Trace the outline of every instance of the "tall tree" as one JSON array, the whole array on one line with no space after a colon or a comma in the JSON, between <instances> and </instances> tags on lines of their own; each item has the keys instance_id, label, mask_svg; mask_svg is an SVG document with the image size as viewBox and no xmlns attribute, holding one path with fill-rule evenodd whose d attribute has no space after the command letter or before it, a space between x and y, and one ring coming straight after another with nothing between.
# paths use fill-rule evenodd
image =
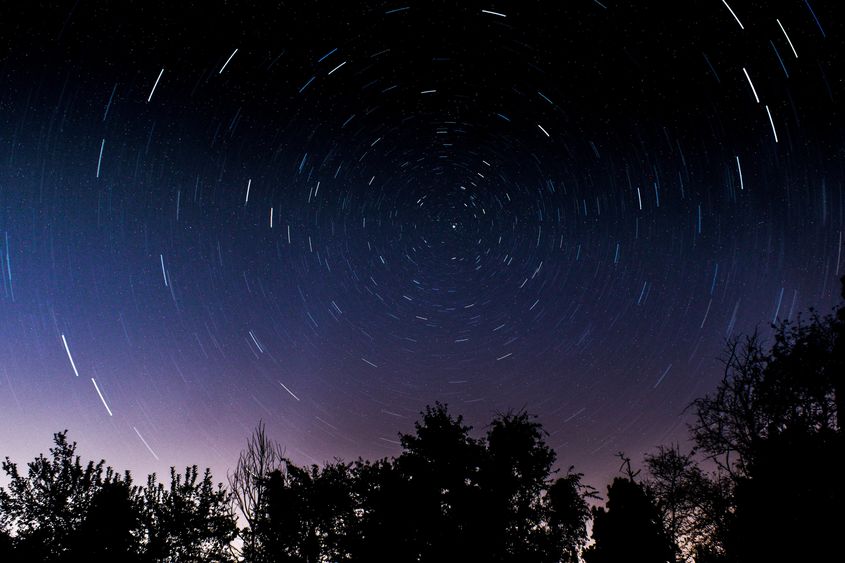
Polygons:
<instances>
[{"instance_id":1,"label":"tall tree","mask_svg":"<svg viewBox=\"0 0 845 563\"><path fill-rule=\"evenodd\" d=\"M546 546L547 560L551 562L570 563L581 561L581 554L588 537L587 532L587 523L591 517L587 499L597 499L596 491L591 487L582 483L583 474L574 472L571 466L566 476L556 478L543 497L548 504L547 520L544 524L550 530L544 542Z\"/></svg>"},{"instance_id":2,"label":"tall tree","mask_svg":"<svg viewBox=\"0 0 845 563\"><path fill-rule=\"evenodd\" d=\"M617 477L608 487L606 507L596 507L593 511L593 544L585 550L584 559L586 563L616 563L636 561L642 563L667 563L675 561L676 549L669 535L664 528L662 519L649 492L643 485L632 478Z\"/></svg>"},{"instance_id":3,"label":"tall tree","mask_svg":"<svg viewBox=\"0 0 845 563\"><path fill-rule=\"evenodd\" d=\"M412 508L406 516L408 542L414 544L419 561L466 560L477 546L464 534L473 530L475 501L479 495L479 472L485 456L484 444L470 436L471 427L464 424L462 416L452 417L445 405L437 403L421 413L422 419L415 423L415 433L400 435L403 451L396 461L396 466L401 476L408 484L404 491L405 500Z\"/></svg>"},{"instance_id":4,"label":"tall tree","mask_svg":"<svg viewBox=\"0 0 845 563\"><path fill-rule=\"evenodd\" d=\"M836 543L836 530L845 528L845 520L840 506L845 498L838 462L845 450L837 403L842 333L839 318L812 313L807 321L800 318L796 323L784 322L775 327L774 341L770 350L755 336L731 343L724 376L715 392L695 401L696 420L691 434L702 451L730 476L732 485L731 507L724 534L728 558L740 561L752 557L783 557L804 558L829 552Z\"/></svg>"},{"instance_id":5,"label":"tall tree","mask_svg":"<svg viewBox=\"0 0 845 563\"><path fill-rule=\"evenodd\" d=\"M579 548L586 538L586 521L588 512L579 475L571 473L556 481L551 480L557 455L545 442L546 434L537 420L524 412L499 414L490 425L486 438L487 454L480 474L481 494L484 510L477 516L484 526L481 532L486 538L478 544L489 551L487 556L489 561L577 561Z\"/></svg>"},{"instance_id":6,"label":"tall tree","mask_svg":"<svg viewBox=\"0 0 845 563\"><path fill-rule=\"evenodd\" d=\"M80 527L71 541L69 561L123 561L128 563L144 561L142 556L144 532L141 522L139 495L138 488L131 485L131 480L128 475L124 480L106 480L94 494Z\"/></svg>"},{"instance_id":7,"label":"tall tree","mask_svg":"<svg viewBox=\"0 0 845 563\"><path fill-rule=\"evenodd\" d=\"M498 415L489 427L485 439L474 439L461 417L453 417L445 405L436 404L424 411L415 426L415 433L400 436L404 451L395 461L359 462L352 467L354 498L359 511L358 534L353 534L353 561L383 560L387 557L397 560L438 561L544 562L576 561L586 539L586 522L590 514L585 498L591 492L581 484L581 475L573 472L554 480L555 453L545 442L545 434L540 424L525 412Z\"/></svg>"},{"instance_id":8,"label":"tall tree","mask_svg":"<svg viewBox=\"0 0 845 563\"><path fill-rule=\"evenodd\" d=\"M412 493L412 485L400 472L393 461L384 458L374 462L359 460L352 466L353 480L352 484L357 518L355 527L356 533L347 536L347 544L352 560L356 562L380 561L392 558L396 561L419 561L420 553L419 539L414 533L419 516L415 511L416 507L411 503Z\"/></svg>"},{"instance_id":9,"label":"tall tree","mask_svg":"<svg viewBox=\"0 0 845 563\"><path fill-rule=\"evenodd\" d=\"M267 437L264 422L260 421L249 438L245 449L241 452L234 471L228 475L228 480L235 504L247 525L241 532L243 543L242 555L246 560L258 563L270 560L266 558L270 550L264 548L264 543L274 541L269 537L274 533L269 529L267 520L266 491L272 474L277 471L281 476L285 471L284 453L280 445Z\"/></svg>"},{"instance_id":10,"label":"tall tree","mask_svg":"<svg viewBox=\"0 0 845 563\"><path fill-rule=\"evenodd\" d=\"M723 472L704 473L697 461L694 451L683 453L678 445L668 446L659 446L656 452L645 456L645 465L648 471L648 477L643 484L652 494L666 531L679 547L681 559L685 561L700 561L717 559L725 554L725 532L730 515L732 504L733 484Z\"/></svg>"},{"instance_id":11,"label":"tall tree","mask_svg":"<svg viewBox=\"0 0 845 563\"><path fill-rule=\"evenodd\" d=\"M302 468L288 462L284 474L279 471L272 473L267 485L266 513L263 517L267 523L269 532L265 541L265 550L272 560L311 563L328 560L339 561L347 560L349 556L347 537L354 525L354 513L350 466L340 462L319 467Z\"/></svg>"}]
</instances>

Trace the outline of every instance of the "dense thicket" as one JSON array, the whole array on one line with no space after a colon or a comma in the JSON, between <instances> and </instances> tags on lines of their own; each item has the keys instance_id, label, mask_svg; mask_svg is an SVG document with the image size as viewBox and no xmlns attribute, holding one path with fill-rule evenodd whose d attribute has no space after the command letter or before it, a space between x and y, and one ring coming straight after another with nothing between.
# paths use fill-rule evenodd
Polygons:
<instances>
[{"instance_id":1,"label":"dense thicket","mask_svg":"<svg viewBox=\"0 0 845 563\"><path fill-rule=\"evenodd\" d=\"M286 459L281 448L267 437L259 423L229 478L229 488L214 484L210 472L191 467L178 474L173 468L167 485L151 474L144 485L135 485L129 473L117 473L103 461L83 463L64 432L56 434L48 456L40 455L22 471L9 458L1 465L9 485L0 489L0 561L255 562L381 561L554 562L696 562L822 561L839 552L839 533L845 529L841 464L845 450L841 421L845 391L845 305L831 315L810 314L808 318L776 325L770 347L756 334L728 342L722 380L714 391L692 403L689 447L661 446L644 457L642 476L623 455L622 474L608 486L604 507L578 472L556 473L556 453L547 445L541 424L524 412L499 414L488 426L484 437L473 437L469 426L439 403L425 409L411 434L400 435L402 452L397 458L301 467ZM586 531L592 518L592 542Z\"/></svg>"},{"instance_id":2,"label":"dense thicket","mask_svg":"<svg viewBox=\"0 0 845 563\"><path fill-rule=\"evenodd\" d=\"M260 501L239 493L238 503L245 520L252 523L242 555L250 561L486 561L539 562L576 561L587 538L588 498L593 492L581 483L581 474L570 472L558 477L553 470L557 455L545 444L543 428L526 413L509 413L495 417L483 439L474 439L460 416L453 417L442 404L426 408L413 433L400 436L403 453L393 460L338 462L303 469L278 456L276 468L268 468L264 460L278 452L278 447L267 444L260 426L252 438L231 481L238 488L256 491L261 480ZM263 473L263 480L251 477Z\"/></svg>"},{"instance_id":3,"label":"dense thicket","mask_svg":"<svg viewBox=\"0 0 845 563\"><path fill-rule=\"evenodd\" d=\"M172 469L169 486L158 482L155 474L149 476L145 486L134 486L130 473L118 474L103 461L82 463L76 452L76 443L69 443L65 432L54 434L54 443L49 456L40 455L27 465L25 474L8 457L1 465L10 483L0 492L0 561L43 562L112 561L140 562L153 561L224 561L230 559L230 543L238 534L229 494L220 485L214 486L209 470L200 475L196 466L186 468L183 475Z\"/></svg>"}]
</instances>

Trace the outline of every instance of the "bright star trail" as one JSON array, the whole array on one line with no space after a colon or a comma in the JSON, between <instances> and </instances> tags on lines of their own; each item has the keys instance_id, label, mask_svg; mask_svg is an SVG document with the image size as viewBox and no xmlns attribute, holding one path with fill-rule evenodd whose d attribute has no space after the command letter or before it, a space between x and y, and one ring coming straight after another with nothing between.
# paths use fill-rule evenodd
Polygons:
<instances>
[{"instance_id":1,"label":"bright star trail","mask_svg":"<svg viewBox=\"0 0 845 563\"><path fill-rule=\"evenodd\" d=\"M618 450L633 456L686 435L684 407L719 381L724 340L814 308L826 313L837 300L843 237L843 19L836 3L822 0L647 2L443 2L186 3L179 11L166 2L16 4L2 8L0 82L0 455L23 461L48 448L52 433L67 428L83 454L141 474L196 463L223 479L259 418L297 463L398 454L397 431L409 432L421 408L439 399L480 431L498 411L524 408L539 415L564 469L572 463L599 487L616 471Z\"/></svg>"}]
</instances>

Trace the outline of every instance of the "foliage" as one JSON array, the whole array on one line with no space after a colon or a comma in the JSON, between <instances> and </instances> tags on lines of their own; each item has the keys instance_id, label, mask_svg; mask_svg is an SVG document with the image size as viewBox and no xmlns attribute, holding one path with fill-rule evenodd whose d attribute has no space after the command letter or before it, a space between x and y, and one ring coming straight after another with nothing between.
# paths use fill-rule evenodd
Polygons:
<instances>
[{"instance_id":1,"label":"foliage","mask_svg":"<svg viewBox=\"0 0 845 563\"><path fill-rule=\"evenodd\" d=\"M837 531L845 528L842 506L845 495L839 462L845 452L845 438L842 431L843 387L845 380L845 305L841 305L833 315L822 316L815 312L794 322L785 321L773 327L773 342L768 348L757 333L728 342L723 378L714 392L692 402L695 419L689 430L695 449L687 455L676 449L661 448L645 460L651 476L648 485L654 492L665 523L681 546L684 559L702 561L797 560L822 560L837 547ZM702 469L696 454L716 468L708 473Z\"/></svg>"},{"instance_id":2,"label":"foliage","mask_svg":"<svg viewBox=\"0 0 845 563\"><path fill-rule=\"evenodd\" d=\"M264 560L300 562L327 561L453 561L457 560L531 562L576 561L587 538L586 523L589 516L586 499L592 491L581 484L582 475L571 472L559 479L552 479L555 454L545 443L541 425L525 413L499 415L493 420L484 439L473 439L461 416L453 417L446 406L438 403L425 409L412 434L399 435L403 451L395 460L362 461L351 464L337 462L320 467L300 468L286 459L284 469L270 473L265 482L266 508L258 519L268 525L259 543L265 548Z\"/></svg>"},{"instance_id":3,"label":"foliage","mask_svg":"<svg viewBox=\"0 0 845 563\"><path fill-rule=\"evenodd\" d=\"M173 562L228 561L229 545L236 531L229 495L218 486L215 490L208 469L200 480L196 467L188 468L184 476L172 470L170 488L157 483L153 474L145 487L134 486L129 472L120 475L102 461L83 464L76 452L77 444L68 442L66 431L54 434L54 443L49 456L40 455L27 465L27 473L22 473L16 464L7 458L2 466L9 482L8 487L0 489L0 554L6 551L3 560L20 561L67 562L80 561Z\"/></svg>"},{"instance_id":4,"label":"foliage","mask_svg":"<svg viewBox=\"0 0 845 563\"><path fill-rule=\"evenodd\" d=\"M678 545L680 559L685 561L700 560L704 557L717 557L724 553L725 539L723 535L726 528L731 506L732 482L722 473L706 474L696 460L694 452L683 453L678 445L668 446L659 446L656 452L645 456L644 462L649 474L643 484L652 495L666 530Z\"/></svg>"},{"instance_id":5,"label":"foliage","mask_svg":"<svg viewBox=\"0 0 845 563\"><path fill-rule=\"evenodd\" d=\"M0 518L15 533L11 539L19 558L44 561L71 561L88 548L92 535L102 526L106 507L121 504L121 509L131 507L133 491L129 472L122 477L103 461L84 464L76 453L77 444L68 442L66 431L54 434L54 443L49 456L40 455L27 465L27 472L23 475L17 465L8 458L1 465L9 481L8 487L0 490ZM125 527L118 532L113 526L119 520L113 520L109 525L118 536L113 541L117 544L106 547L107 551L123 548L123 553L130 553L137 532L135 519L125 514L126 510L118 510L120 523Z\"/></svg>"},{"instance_id":6,"label":"foliage","mask_svg":"<svg viewBox=\"0 0 845 563\"><path fill-rule=\"evenodd\" d=\"M606 507L596 507L593 511L593 535L594 543L584 553L585 563L608 563L622 561L636 561L646 563L665 563L675 561L676 547L665 528L652 496L645 486L631 478L618 477L608 486Z\"/></svg>"},{"instance_id":7,"label":"foliage","mask_svg":"<svg viewBox=\"0 0 845 563\"><path fill-rule=\"evenodd\" d=\"M219 483L215 488L210 471L206 469L201 478L196 465L186 468L184 475L171 468L169 487L157 482L155 474L149 476L147 485L142 492L142 519L148 532L145 544L147 558L156 561L223 561L231 559L230 544L238 534L230 494Z\"/></svg>"},{"instance_id":8,"label":"foliage","mask_svg":"<svg viewBox=\"0 0 845 563\"><path fill-rule=\"evenodd\" d=\"M297 563L399 561L481 561L499 563L613 562L617 561L725 563L732 562L825 560L838 549L839 534L845 527L845 487L838 464L845 452L841 422L845 377L845 305L827 317L812 312L808 319L775 325L771 347L756 333L727 343L723 377L713 392L692 402L691 449L663 445L645 457L643 478L623 455L622 475L608 486L605 506L588 506L597 495L572 468L563 476L556 472L557 455L545 442L547 436L537 419L524 412L497 414L480 438L443 404L426 407L410 434L400 434L401 454L394 459L297 467L267 435L260 422L229 478L230 491L194 466L179 474L171 467L169 484L159 483L153 473L142 487L102 462L83 462L64 431L54 435L54 446L21 469L8 458L1 464L9 484L0 490L0 561L125 561L130 563L235 561ZM238 509L246 526L239 531L234 511ZM585 549L591 515L593 544ZM238 535L243 548L232 548Z\"/></svg>"}]
</instances>

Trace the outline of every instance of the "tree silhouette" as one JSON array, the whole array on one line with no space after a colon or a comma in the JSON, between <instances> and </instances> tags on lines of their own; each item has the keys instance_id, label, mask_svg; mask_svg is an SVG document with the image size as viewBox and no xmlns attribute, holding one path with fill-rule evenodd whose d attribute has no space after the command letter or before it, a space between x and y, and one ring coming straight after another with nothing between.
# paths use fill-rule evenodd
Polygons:
<instances>
[{"instance_id":1,"label":"tree silhouette","mask_svg":"<svg viewBox=\"0 0 845 563\"><path fill-rule=\"evenodd\" d=\"M835 312L835 316L831 323L832 332L834 333L834 342L832 352L831 365L832 381L834 392L834 400L836 405L837 417L842 432L841 423L845 414L845 275L841 279L841 294L842 302Z\"/></svg>"},{"instance_id":2,"label":"tree silhouette","mask_svg":"<svg viewBox=\"0 0 845 563\"><path fill-rule=\"evenodd\" d=\"M587 522L590 517L590 510L586 500L598 498L595 491L591 486L582 484L583 474L574 472L571 466L566 476L556 479L546 493L544 499L548 504L547 521L543 524L549 528L549 533L543 542L546 546L547 561L566 563L580 561L580 556L587 539Z\"/></svg>"},{"instance_id":3,"label":"tree silhouette","mask_svg":"<svg viewBox=\"0 0 845 563\"><path fill-rule=\"evenodd\" d=\"M716 392L695 401L696 419L691 435L702 451L729 475L732 484L731 507L722 532L727 560L743 561L750 557L799 559L821 557L836 546L836 531L845 528L841 509L830 510L843 502L843 484L839 462L845 450L840 422L842 363L842 311L841 307L835 316L821 316L812 312L808 321L784 322L776 326L773 345L767 351L756 335L731 343L724 376Z\"/></svg>"},{"instance_id":4,"label":"tree silhouette","mask_svg":"<svg viewBox=\"0 0 845 563\"><path fill-rule=\"evenodd\" d=\"M264 422L260 421L247 441L247 445L240 455L233 473L229 474L228 481L236 505L247 525L240 531L243 544L242 555L246 560L258 563L269 560L266 555L277 550L264 547L264 543L271 542L275 547L276 541L270 537L274 534L267 520L266 490L272 473L284 471L286 462L281 446L267 437Z\"/></svg>"},{"instance_id":5,"label":"tree silhouette","mask_svg":"<svg viewBox=\"0 0 845 563\"><path fill-rule=\"evenodd\" d=\"M722 468L732 474L746 474L763 442L784 435L814 435L832 440L840 431L837 401L837 383L841 377L836 353L841 346L841 330L835 317L821 317L813 312L809 322L790 323L786 321L775 327L774 344L767 352L757 334L729 342L724 376L715 392L693 402L697 421L691 426L692 437L698 446Z\"/></svg>"},{"instance_id":6,"label":"tree silhouette","mask_svg":"<svg viewBox=\"0 0 845 563\"><path fill-rule=\"evenodd\" d=\"M228 561L229 543L235 538L236 527L229 495L220 486L214 487L208 469L200 480L196 467L188 468L183 476L171 470L171 487L156 483L155 474L149 477L146 487L133 486L130 473L119 474L102 461L83 464L76 452L76 443L68 442L66 431L54 434L54 443L49 456L40 455L27 465L26 474L22 473L16 464L7 458L2 467L9 481L8 487L0 488L0 552L3 561L74 562L78 561L177 562Z\"/></svg>"},{"instance_id":7,"label":"tree silhouette","mask_svg":"<svg viewBox=\"0 0 845 563\"><path fill-rule=\"evenodd\" d=\"M584 551L584 559L586 563L613 563L634 561L644 563L666 563L675 561L676 547L663 526L663 522L651 495L645 487L630 477L618 477L608 486L606 507L596 507L593 511L593 527L592 536L595 543Z\"/></svg>"},{"instance_id":8,"label":"tree silhouette","mask_svg":"<svg viewBox=\"0 0 845 563\"><path fill-rule=\"evenodd\" d=\"M188 561L197 562L228 561L233 559L229 543L238 535L230 495L221 484L214 486L210 470L206 469L201 478L197 466L187 467L184 474L179 474L171 467L169 487L157 482L155 474L150 475L142 496L142 518L148 534L146 549L147 558L156 561Z\"/></svg>"},{"instance_id":9,"label":"tree silhouette","mask_svg":"<svg viewBox=\"0 0 845 563\"><path fill-rule=\"evenodd\" d=\"M84 465L76 452L77 444L68 442L66 431L54 434L54 444L48 457L41 455L27 465L27 474L21 474L17 464L6 458L1 466L9 481L8 487L0 490L0 515L15 532L14 543L17 557L23 560L42 561L70 561L90 528L96 521L98 512L113 488L124 487L128 495L131 481L128 473L122 478L102 461L95 463L91 461ZM120 531L119 543L125 539L130 545L131 528Z\"/></svg>"},{"instance_id":10,"label":"tree silhouette","mask_svg":"<svg viewBox=\"0 0 845 563\"><path fill-rule=\"evenodd\" d=\"M69 560L82 561L124 561L128 563L142 561L142 545L143 533L139 511L137 489L131 486L131 482L128 478L122 481L114 480L105 481L99 489L93 494L91 502L79 529L72 539L70 549Z\"/></svg>"},{"instance_id":11,"label":"tree silhouette","mask_svg":"<svg viewBox=\"0 0 845 563\"><path fill-rule=\"evenodd\" d=\"M483 526L481 533L488 538L481 543L489 550L487 557L491 561L577 561L579 549L586 539L586 521L588 514L584 491L580 483L580 475L571 472L565 477L551 481L556 454L544 441L545 433L540 424L525 412L500 414L491 423L487 436L487 454L480 477L485 509L479 516Z\"/></svg>"},{"instance_id":12,"label":"tree silhouette","mask_svg":"<svg viewBox=\"0 0 845 563\"><path fill-rule=\"evenodd\" d=\"M414 508L412 513L406 515L410 527L408 531L416 542L420 561L441 561L449 558L459 560L467 555L463 552L473 547L462 534L472 527L472 500L477 498L478 477L483 457L483 445L469 435L471 427L463 424L463 417L452 418L445 405L438 403L433 407L426 407L421 420L415 424L415 433L402 435L400 439L404 452L395 460L399 472L409 485L405 491L406 499Z\"/></svg>"},{"instance_id":13,"label":"tree silhouette","mask_svg":"<svg viewBox=\"0 0 845 563\"><path fill-rule=\"evenodd\" d=\"M666 526L681 546L684 559L700 561L821 560L838 549L838 531L845 528L842 506L845 494L840 465L845 449L841 420L845 366L845 303L832 315L822 316L811 310L809 317L775 325L772 345L768 347L757 333L728 342L723 377L715 391L692 402L695 419L689 430L695 449L687 455L674 448L659 448L657 453L645 458L651 476L646 484L653 492ZM700 469L698 458L716 467L709 474Z\"/></svg>"},{"instance_id":14,"label":"tree silhouette","mask_svg":"<svg viewBox=\"0 0 845 563\"><path fill-rule=\"evenodd\" d=\"M265 519L270 532L266 544L272 560L309 563L326 560L341 561L348 558L347 537L354 520L350 466L342 463L329 464L321 468L312 466L306 470L288 462L286 472L276 471L271 474L266 489L267 498Z\"/></svg>"},{"instance_id":15,"label":"tree silhouette","mask_svg":"<svg viewBox=\"0 0 845 563\"><path fill-rule=\"evenodd\" d=\"M396 561L417 561L421 553L418 539L414 534L418 516L411 501L412 486L399 471L393 461L383 459L374 462L359 460L352 467L353 478L352 484L356 507L357 520L355 526L356 533L346 537L351 561L361 562L389 560L392 556Z\"/></svg>"},{"instance_id":16,"label":"tree silhouette","mask_svg":"<svg viewBox=\"0 0 845 563\"><path fill-rule=\"evenodd\" d=\"M732 504L733 484L723 473L706 474L697 463L694 451L683 453L678 445L668 446L659 446L655 453L646 455L644 460L649 476L643 483L652 495L667 532L679 547L681 561L701 561L717 559L725 554L725 539L724 535Z\"/></svg>"},{"instance_id":17,"label":"tree silhouette","mask_svg":"<svg viewBox=\"0 0 845 563\"><path fill-rule=\"evenodd\" d=\"M543 427L526 413L497 415L483 440L472 437L461 416L452 416L445 405L438 403L425 409L411 434L401 434L402 453L396 458L347 464L339 461L319 467L300 468L288 460L265 478L263 510L254 519L265 526L260 545L260 560L294 562L333 561L457 561L545 562L576 561L586 540L587 502L592 491L581 483L582 476L571 471L561 478L553 479L554 451L545 444Z\"/></svg>"},{"instance_id":18,"label":"tree silhouette","mask_svg":"<svg viewBox=\"0 0 845 563\"><path fill-rule=\"evenodd\" d=\"M64 431L54 435L54 447L28 464L25 474L8 458L1 464L10 485L0 489L0 560L18 562L126 561L131 563L236 561L288 563L410 561L476 561L508 563L614 562L662 563L680 560L701 563L826 560L839 551L839 535L845 527L845 485L839 465L845 451L841 420L845 366L845 305L834 313L775 325L773 342L768 348L758 334L732 340L727 347L723 377L714 391L692 402L691 450L676 446L660 447L643 459L647 474L642 479L623 455L622 475L607 487L607 504L589 509L587 501L596 494L573 469L558 477L555 468L557 457L537 419L524 412L497 414L481 438L473 437L472 428L440 402L425 408L410 434L400 434L401 452L397 458L299 467L284 456L259 423L229 480L231 493L193 466L180 473L171 468L169 485L158 483L153 473L143 487L99 461L83 463ZM240 511L247 527L237 530L234 511ZM235 554L233 542L239 532L244 547ZM585 549L590 514L593 544Z\"/></svg>"}]
</instances>

